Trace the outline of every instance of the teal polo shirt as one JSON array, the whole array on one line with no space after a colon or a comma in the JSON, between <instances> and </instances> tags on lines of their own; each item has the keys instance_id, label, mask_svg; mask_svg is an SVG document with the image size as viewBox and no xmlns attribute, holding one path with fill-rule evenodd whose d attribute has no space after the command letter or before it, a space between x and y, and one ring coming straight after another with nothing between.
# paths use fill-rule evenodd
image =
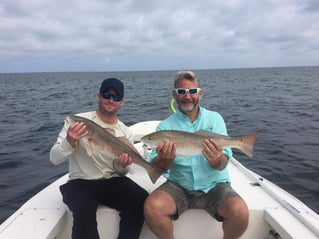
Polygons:
<instances>
[{"instance_id":1,"label":"teal polo shirt","mask_svg":"<svg viewBox=\"0 0 319 239\"><path fill-rule=\"evenodd\" d=\"M221 170L216 170L211 167L203 155L199 155L195 156L177 156L174 161L167 174L163 175L170 180L177 183L187 190L199 190L207 192L221 182L230 183L230 180L227 167ZM225 123L222 117L219 113L200 107L198 118L195 122L191 122L187 116L181 112L177 111L159 124L156 131L165 130L180 130L190 132L192 133L200 130L204 130L223 135L227 135L227 131ZM230 148L223 149L224 154L226 154L228 158L228 163L232 156L232 152ZM154 149L148 160L152 161L157 155Z\"/></svg>"}]
</instances>

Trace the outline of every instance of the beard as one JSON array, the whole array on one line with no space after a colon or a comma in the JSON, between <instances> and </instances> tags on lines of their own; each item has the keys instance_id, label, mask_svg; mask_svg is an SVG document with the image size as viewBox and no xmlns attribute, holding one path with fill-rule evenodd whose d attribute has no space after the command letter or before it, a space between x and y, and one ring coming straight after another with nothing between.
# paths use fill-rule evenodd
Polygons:
<instances>
[{"instance_id":1,"label":"beard","mask_svg":"<svg viewBox=\"0 0 319 239\"><path fill-rule=\"evenodd\" d=\"M116 108L114 107L116 106L111 107L106 104L104 104L101 102L99 102L99 109L102 114L108 116L113 116L117 114L118 109ZM107 109L108 108L110 109ZM111 109L112 108L114 109Z\"/></svg>"},{"instance_id":2,"label":"beard","mask_svg":"<svg viewBox=\"0 0 319 239\"><path fill-rule=\"evenodd\" d=\"M179 110L186 113L187 112L191 112L197 107L199 103L199 99L197 100L185 100L177 101L178 106Z\"/></svg>"}]
</instances>

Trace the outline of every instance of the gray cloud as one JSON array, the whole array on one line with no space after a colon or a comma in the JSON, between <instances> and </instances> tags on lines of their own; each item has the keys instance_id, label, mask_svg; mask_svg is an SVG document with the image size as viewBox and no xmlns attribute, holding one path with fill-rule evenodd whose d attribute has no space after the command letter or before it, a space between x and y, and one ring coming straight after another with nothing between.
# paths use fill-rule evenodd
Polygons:
<instances>
[{"instance_id":1,"label":"gray cloud","mask_svg":"<svg viewBox=\"0 0 319 239\"><path fill-rule=\"evenodd\" d=\"M318 65L319 13L319 5L317 0L267 0L263 1L245 0L214 1L204 0L200 2L171 0L156 1L140 0L100 0L82 1L70 0L66 1L36 0L3 0L0 4L0 72L24 71L107 70L135 70L197 68L217 68L304 65Z\"/></svg>"}]
</instances>

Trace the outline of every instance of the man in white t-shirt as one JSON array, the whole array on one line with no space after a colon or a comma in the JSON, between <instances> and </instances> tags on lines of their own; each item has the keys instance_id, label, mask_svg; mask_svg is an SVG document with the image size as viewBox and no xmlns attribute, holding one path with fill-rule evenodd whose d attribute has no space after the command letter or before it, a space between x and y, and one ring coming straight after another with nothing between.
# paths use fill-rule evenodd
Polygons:
<instances>
[{"instance_id":1,"label":"man in white t-shirt","mask_svg":"<svg viewBox=\"0 0 319 239\"><path fill-rule=\"evenodd\" d=\"M143 205L148 193L130 179L124 176L128 171L128 166L133 162L131 157L124 152L115 159L109 159L110 163L105 165L105 168L101 169L95 165L91 157L103 157L103 154L94 154L90 157L82 146L79 141L87 132L84 123L76 122L70 124L66 119L64 126L50 152L50 159L54 165L67 161L69 162L69 178L68 182L60 187L64 202L73 213L73 218L72 239L98 239L99 236L97 228L96 213L98 205L105 205L120 211L120 226L119 239L138 239L144 222ZM99 104L98 109L94 111L78 114L80 116L84 117L93 121L104 128L109 128L113 129L117 137L125 136L133 143L133 135L129 128L117 118L117 113L124 101L124 86L122 82L115 78L108 78L103 81L97 96Z\"/></svg>"}]
</instances>

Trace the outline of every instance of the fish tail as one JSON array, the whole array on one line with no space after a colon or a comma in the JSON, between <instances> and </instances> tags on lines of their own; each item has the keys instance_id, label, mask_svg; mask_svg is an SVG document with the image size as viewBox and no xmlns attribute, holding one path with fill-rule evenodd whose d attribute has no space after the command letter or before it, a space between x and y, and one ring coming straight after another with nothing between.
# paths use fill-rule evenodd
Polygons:
<instances>
[{"instance_id":1,"label":"fish tail","mask_svg":"<svg viewBox=\"0 0 319 239\"><path fill-rule=\"evenodd\" d=\"M158 169L155 167L152 166L147 168L147 172L153 184L155 184L158 178L162 175L163 171L159 169Z\"/></svg>"},{"instance_id":2,"label":"fish tail","mask_svg":"<svg viewBox=\"0 0 319 239\"><path fill-rule=\"evenodd\" d=\"M249 157L252 158L253 156L253 149L255 140L258 134L257 133L253 133L246 136L241 137L240 140L242 143L240 147L239 148L241 151Z\"/></svg>"}]
</instances>

